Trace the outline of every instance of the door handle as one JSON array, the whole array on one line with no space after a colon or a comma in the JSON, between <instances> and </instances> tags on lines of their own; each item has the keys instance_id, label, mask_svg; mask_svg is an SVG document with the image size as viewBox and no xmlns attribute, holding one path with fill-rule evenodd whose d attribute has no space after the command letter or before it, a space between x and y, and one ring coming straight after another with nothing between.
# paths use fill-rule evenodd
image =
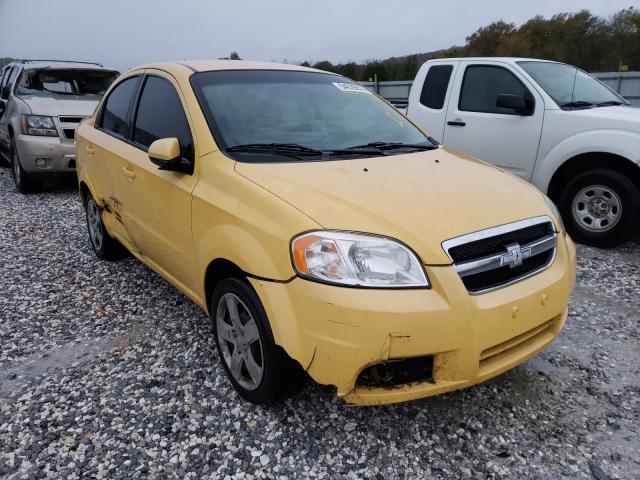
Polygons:
<instances>
[{"instance_id":1,"label":"door handle","mask_svg":"<svg viewBox=\"0 0 640 480\"><path fill-rule=\"evenodd\" d=\"M135 172L127 167L122 167L122 173L129 178L134 179L136 176Z\"/></svg>"},{"instance_id":2,"label":"door handle","mask_svg":"<svg viewBox=\"0 0 640 480\"><path fill-rule=\"evenodd\" d=\"M448 120L447 125L452 126L462 127L466 126L466 123L462 121L458 120L453 120L455 121L449 121Z\"/></svg>"}]
</instances>

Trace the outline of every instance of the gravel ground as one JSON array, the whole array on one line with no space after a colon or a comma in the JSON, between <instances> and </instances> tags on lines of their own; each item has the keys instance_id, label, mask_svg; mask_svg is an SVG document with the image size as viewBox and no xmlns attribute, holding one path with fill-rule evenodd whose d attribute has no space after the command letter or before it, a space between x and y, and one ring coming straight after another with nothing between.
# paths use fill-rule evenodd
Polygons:
<instances>
[{"instance_id":1,"label":"gravel ground","mask_svg":"<svg viewBox=\"0 0 640 480\"><path fill-rule=\"evenodd\" d=\"M311 384L293 398L275 408L258 408L240 400L228 384L214 348L212 330L204 314L171 286L132 257L110 264L97 260L89 247L81 205L74 189L54 185L38 195L20 196L14 192L8 168L0 172L0 478L297 478L301 477L338 478L640 478L640 239L609 252L580 246L578 284L571 302L570 317L559 339L544 353L496 379L462 391L400 405L372 408L352 408L336 399L331 388Z\"/></svg>"}]
</instances>

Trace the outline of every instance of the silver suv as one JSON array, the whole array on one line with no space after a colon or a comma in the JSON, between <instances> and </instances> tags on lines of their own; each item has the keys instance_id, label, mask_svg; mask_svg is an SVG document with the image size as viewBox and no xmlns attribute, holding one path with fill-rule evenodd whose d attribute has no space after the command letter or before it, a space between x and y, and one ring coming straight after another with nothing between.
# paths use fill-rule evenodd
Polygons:
<instances>
[{"instance_id":1,"label":"silver suv","mask_svg":"<svg viewBox=\"0 0 640 480\"><path fill-rule=\"evenodd\" d=\"M105 68L99 64L51 60L26 60L9 63L0 73L0 152L11 165L12 174L17 190L23 194L37 189L45 175L53 173L75 173L74 135L76 127L83 118L91 115L103 95L118 75L117 71Z\"/></svg>"}]
</instances>

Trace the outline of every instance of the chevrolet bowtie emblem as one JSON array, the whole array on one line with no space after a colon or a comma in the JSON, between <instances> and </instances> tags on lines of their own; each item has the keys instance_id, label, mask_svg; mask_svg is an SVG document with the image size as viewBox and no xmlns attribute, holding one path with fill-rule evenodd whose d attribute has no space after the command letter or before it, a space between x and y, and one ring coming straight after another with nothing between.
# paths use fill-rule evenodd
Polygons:
<instances>
[{"instance_id":1,"label":"chevrolet bowtie emblem","mask_svg":"<svg viewBox=\"0 0 640 480\"><path fill-rule=\"evenodd\" d=\"M509 266L510 268L514 268L519 266L523 264L523 260L531 257L531 247L522 247L518 243L506 246L507 253L501 256L501 266Z\"/></svg>"}]
</instances>

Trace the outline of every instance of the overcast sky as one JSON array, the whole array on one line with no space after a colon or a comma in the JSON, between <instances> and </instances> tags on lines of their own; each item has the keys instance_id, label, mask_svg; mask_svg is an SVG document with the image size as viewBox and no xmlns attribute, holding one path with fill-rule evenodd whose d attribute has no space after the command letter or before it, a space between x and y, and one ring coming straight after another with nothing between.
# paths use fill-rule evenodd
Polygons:
<instances>
[{"instance_id":1,"label":"overcast sky","mask_svg":"<svg viewBox=\"0 0 640 480\"><path fill-rule=\"evenodd\" d=\"M546 16L561 12L589 9L595 14L607 16L623 8L640 4L639 0L448 0L444 1L426 0L325 0L315 1L293 0L14 0L0 0L0 57L73 59L99 61L120 69L152 61L223 57L236 50L243 59L292 62L328 60L333 62L356 61L430 51L464 43L465 37L481 26L499 19L519 24L538 14Z\"/></svg>"}]
</instances>

